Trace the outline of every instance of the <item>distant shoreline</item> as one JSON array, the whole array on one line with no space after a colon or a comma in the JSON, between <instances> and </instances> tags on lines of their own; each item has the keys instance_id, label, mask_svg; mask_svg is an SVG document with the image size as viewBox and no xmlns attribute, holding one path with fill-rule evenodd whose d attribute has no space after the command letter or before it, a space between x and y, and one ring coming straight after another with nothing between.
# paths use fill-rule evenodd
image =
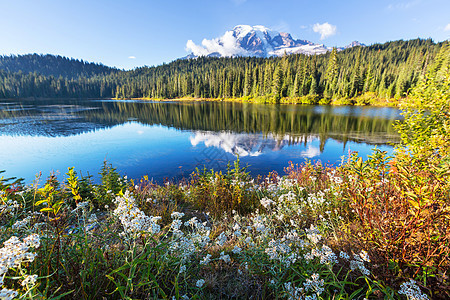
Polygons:
<instances>
[{"instance_id":1,"label":"distant shoreline","mask_svg":"<svg viewBox=\"0 0 450 300\"><path fill-rule=\"evenodd\" d=\"M311 101L307 98L284 98L279 102L277 103L267 98L260 97L252 98L245 97L241 98L208 98L186 97L165 99L163 98L150 98L146 97L130 98L102 98L98 97L90 98L62 98L40 97L27 97L23 98L2 98L0 101L34 101L57 100L71 100L69 101L78 100L139 100L148 101L171 102L179 101L194 102L233 102L244 103L267 104L289 104L320 105L343 106L365 106L388 107L396 107L400 108L407 98L395 99L385 99L371 98L369 103L360 97L349 99L339 99L327 100L323 99Z\"/></svg>"},{"instance_id":2,"label":"distant shoreline","mask_svg":"<svg viewBox=\"0 0 450 300\"><path fill-rule=\"evenodd\" d=\"M107 98L111 100L136 100L169 102L172 101L190 101L194 102L198 101L213 102L235 102L244 103L267 104L293 104L316 105L346 106L366 106L389 107L401 107L406 100L406 98L396 99L372 99L371 103L364 102L357 98L351 99L341 99L326 101L321 100L312 102L305 101L301 98L292 99L292 98L281 99L281 101L277 103L264 98L208 98L186 97L166 99L140 97L138 98Z\"/></svg>"}]
</instances>

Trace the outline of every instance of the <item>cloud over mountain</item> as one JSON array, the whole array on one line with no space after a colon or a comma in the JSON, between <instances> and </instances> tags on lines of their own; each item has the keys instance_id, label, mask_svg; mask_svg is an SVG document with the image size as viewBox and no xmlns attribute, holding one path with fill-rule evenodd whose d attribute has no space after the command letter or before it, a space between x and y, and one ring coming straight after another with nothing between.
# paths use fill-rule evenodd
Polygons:
<instances>
[{"instance_id":1,"label":"cloud over mountain","mask_svg":"<svg viewBox=\"0 0 450 300\"><path fill-rule=\"evenodd\" d=\"M201 46L195 44L192 40L188 40L186 47L186 51L191 51L194 55L199 56L206 56L215 53L220 54L220 56L246 56L250 54L238 44L237 38L233 35L233 31L227 31L222 37L209 40L204 38Z\"/></svg>"},{"instance_id":2,"label":"cloud over mountain","mask_svg":"<svg viewBox=\"0 0 450 300\"><path fill-rule=\"evenodd\" d=\"M255 26L243 25L238 25L220 37L212 39L204 39L199 45L188 39L185 50L192 53L185 58L192 58L202 56L231 57L232 56L255 56L260 57L281 56L285 54L295 54L299 53L309 55L325 53L332 50L322 44L316 44L306 40L295 39L288 33L275 31L260 25ZM319 32L322 39L336 34L337 30L336 26L326 23L314 25L314 31ZM353 42L352 44L338 49L339 50L354 46L363 46L358 42Z\"/></svg>"},{"instance_id":3,"label":"cloud over mountain","mask_svg":"<svg viewBox=\"0 0 450 300\"><path fill-rule=\"evenodd\" d=\"M319 33L321 36L321 38L319 39L323 40L327 38L336 34L337 32L337 27L334 25L332 25L327 22L326 22L322 24L317 23L313 25L313 31Z\"/></svg>"}]
</instances>

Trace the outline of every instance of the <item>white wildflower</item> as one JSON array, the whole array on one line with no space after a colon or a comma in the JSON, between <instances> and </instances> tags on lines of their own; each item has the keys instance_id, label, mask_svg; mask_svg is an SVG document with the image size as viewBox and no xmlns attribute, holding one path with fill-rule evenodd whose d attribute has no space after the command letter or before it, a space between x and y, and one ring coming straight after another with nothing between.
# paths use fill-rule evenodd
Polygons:
<instances>
[{"instance_id":1,"label":"white wildflower","mask_svg":"<svg viewBox=\"0 0 450 300\"><path fill-rule=\"evenodd\" d=\"M362 260L368 262L370 262L370 260L369 256L367 252L363 250L362 249L359 255Z\"/></svg>"},{"instance_id":2,"label":"white wildflower","mask_svg":"<svg viewBox=\"0 0 450 300\"><path fill-rule=\"evenodd\" d=\"M40 245L40 238L38 234L32 234L30 235L24 239L24 241L28 247L38 248Z\"/></svg>"},{"instance_id":3,"label":"white wildflower","mask_svg":"<svg viewBox=\"0 0 450 300\"><path fill-rule=\"evenodd\" d=\"M74 213L80 210L81 210L83 214L89 207L89 202L87 201L82 201L84 202L80 202L75 206L77 207L70 212L73 213Z\"/></svg>"},{"instance_id":4,"label":"white wildflower","mask_svg":"<svg viewBox=\"0 0 450 300\"><path fill-rule=\"evenodd\" d=\"M197 218L198 217L194 217L190 219L191 220L186 221L184 225L187 227L189 226L193 227L197 227L197 225L199 222Z\"/></svg>"},{"instance_id":5,"label":"white wildflower","mask_svg":"<svg viewBox=\"0 0 450 300\"><path fill-rule=\"evenodd\" d=\"M309 263L310 261L314 259L314 258L313 254L309 253L305 253L307 254L303 254L305 255L303 256L305 260Z\"/></svg>"},{"instance_id":6,"label":"white wildflower","mask_svg":"<svg viewBox=\"0 0 450 300\"><path fill-rule=\"evenodd\" d=\"M155 222L158 220L151 216L146 216L138 207L136 203L134 198L129 194L129 191L126 191L123 197L118 196L115 200L117 207L113 212L114 215L118 217L121 223L124 228L125 233L129 233L134 235L138 235L142 232L148 232L152 234L156 234L160 232L160 226Z\"/></svg>"},{"instance_id":7,"label":"white wildflower","mask_svg":"<svg viewBox=\"0 0 450 300\"><path fill-rule=\"evenodd\" d=\"M8 290L10 289L3 288L0 292L0 299L5 300L11 300L17 297L18 296L18 292L13 290Z\"/></svg>"},{"instance_id":8,"label":"white wildflower","mask_svg":"<svg viewBox=\"0 0 450 300\"><path fill-rule=\"evenodd\" d=\"M317 294L315 295L320 295L324 290L324 280L322 279L319 280L319 274L315 273L311 276L311 279L306 279L306 282L303 283L304 286L306 291L311 291L315 293Z\"/></svg>"},{"instance_id":9,"label":"white wildflower","mask_svg":"<svg viewBox=\"0 0 450 300\"><path fill-rule=\"evenodd\" d=\"M398 293L403 294L409 298L407 299L414 300L424 300L429 299L427 295L426 294L422 294L420 289L416 284L416 283L413 279L409 279L411 280L400 285L401 288Z\"/></svg>"},{"instance_id":10,"label":"white wildflower","mask_svg":"<svg viewBox=\"0 0 450 300\"><path fill-rule=\"evenodd\" d=\"M216 239L216 244L220 246L221 247L225 244L227 240L227 236L226 236L225 232L222 232Z\"/></svg>"},{"instance_id":11,"label":"white wildflower","mask_svg":"<svg viewBox=\"0 0 450 300\"><path fill-rule=\"evenodd\" d=\"M172 221L171 228L174 232L175 233L180 233L180 229L182 225L182 221L179 219L175 219Z\"/></svg>"},{"instance_id":12,"label":"white wildflower","mask_svg":"<svg viewBox=\"0 0 450 300\"><path fill-rule=\"evenodd\" d=\"M10 199L6 201L6 199L5 199L3 204L0 205L0 215L5 214L9 214L12 216L20 206L14 199L14 201Z\"/></svg>"},{"instance_id":13,"label":"white wildflower","mask_svg":"<svg viewBox=\"0 0 450 300\"><path fill-rule=\"evenodd\" d=\"M22 263L27 262L33 262L37 254L28 252L30 247L36 248L40 246L40 240L38 234L34 234L25 238L23 242L18 238L14 236L9 239L3 243L4 247L0 248L0 286L3 285L3 280L5 275L10 268L15 268L19 267ZM0 293L0 299L11 299L9 297L15 298L15 291L4 289ZM33 278L28 279L32 280Z\"/></svg>"},{"instance_id":14,"label":"white wildflower","mask_svg":"<svg viewBox=\"0 0 450 300\"><path fill-rule=\"evenodd\" d=\"M305 230L306 232L307 237L313 244L317 244L322 238L322 236L317 228L312 225L311 224L310 228Z\"/></svg>"},{"instance_id":15,"label":"white wildflower","mask_svg":"<svg viewBox=\"0 0 450 300\"><path fill-rule=\"evenodd\" d=\"M223 260L225 263L229 263L231 260L229 255L228 254L224 254L224 252L221 252L220 255L219 260Z\"/></svg>"},{"instance_id":16,"label":"white wildflower","mask_svg":"<svg viewBox=\"0 0 450 300\"><path fill-rule=\"evenodd\" d=\"M341 251L339 255L340 258L348 261L349 259L350 261L350 256L345 252Z\"/></svg>"},{"instance_id":17,"label":"white wildflower","mask_svg":"<svg viewBox=\"0 0 450 300\"><path fill-rule=\"evenodd\" d=\"M202 288L205 282L205 280L203 279L198 280L196 283L196 285L198 288Z\"/></svg>"},{"instance_id":18,"label":"white wildflower","mask_svg":"<svg viewBox=\"0 0 450 300\"><path fill-rule=\"evenodd\" d=\"M303 294L303 288L299 288L292 285L292 282L288 282L284 284L284 287L288 295L288 299L290 300L294 300L301 299L301 295Z\"/></svg>"},{"instance_id":19,"label":"white wildflower","mask_svg":"<svg viewBox=\"0 0 450 300\"><path fill-rule=\"evenodd\" d=\"M28 225L32 218L32 216L29 216L25 218L26 219L16 221L12 226L12 229L18 230L22 229Z\"/></svg>"},{"instance_id":20,"label":"white wildflower","mask_svg":"<svg viewBox=\"0 0 450 300\"><path fill-rule=\"evenodd\" d=\"M270 208L270 207L274 202L274 201L268 198L265 197L260 200L261 205L263 205L266 209Z\"/></svg>"},{"instance_id":21,"label":"white wildflower","mask_svg":"<svg viewBox=\"0 0 450 300\"><path fill-rule=\"evenodd\" d=\"M255 244L252 239L251 237L246 237L248 238L245 238L244 242L248 245L246 246L253 247L255 246Z\"/></svg>"},{"instance_id":22,"label":"white wildflower","mask_svg":"<svg viewBox=\"0 0 450 300\"><path fill-rule=\"evenodd\" d=\"M36 282L38 275L26 275L24 280L22 281L21 285L24 286L34 286Z\"/></svg>"},{"instance_id":23,"label":"white wildflower","mask_svg":"<svg viewBox=\"0 0 450 300\"><path fill-rule=\"evenodd\" d=\"M92 213L89 218L88 221L88 223L93 223L97 222L98 218L97 220L97 217L95 213Z\"/></svg>"},{"instance_id":24,"label":"white wildflower","mask_svg":"<svg viewBox=\"0 0 450 300\"><path fill-rule=\"evenodd\" d=\"M364 264L364 260L357 254L354 255L354 260L351 260L350 263L350 267L352 271L359 269L362 274L367 276L370 275L370 271L366 268Z\"/></svg>"},{"instance_id":25,"label":"white wildflower","mask_svg":"<svg viewBox=\"0 0 450 300\"><path fill-rule=\"evenodd\" d=\"M211 260L211 258L210 260L211 256L212 255L208 254L204 257L204 259L200 261L200 264L203 265L207 265Z\"/></svg>"},{"instance_id":26,"label":"white wildflower","mask_svg":"<svg viewBox=\"0 0 450 300\"><path fill-rule=\"evenodd\" d=\"M242 250L240 247L236 246L235 246L232 251L234 254L239 254Z\"/></svg>"},{"instance_id":27,"label":"white wildflower","mask_svg":"<svg viewBox=\"0 0 450 300\"><path fill-rule=\"evenodd\" d=\"M332 251L332 249L325 245L319 250L320 249L313 249L311 252L312 255L320 258L320 263L323 264L338 263L336 254Z\"/></svg>"},{"instance_id":28,"label":"white wildflower","mask_svg":"<svg viewBox=\"0 0 450 300\"><path fill-rule=\"evenodd\" d=\"M180 274L185 272L186 270L186 266L185 265L181 265L179 271Z\"/></svg>"},{"instance_id":29,"label":"white wildflower","mask_svg":"<svg viewBox=\"0 0 450 300\"><path fill-rule=\"evenodd\" d=\"M177 212L173 212L171 215L171 218L174 219L179 219L183 217L184 215L184 213Z\"/></svg>"}]
</instances>

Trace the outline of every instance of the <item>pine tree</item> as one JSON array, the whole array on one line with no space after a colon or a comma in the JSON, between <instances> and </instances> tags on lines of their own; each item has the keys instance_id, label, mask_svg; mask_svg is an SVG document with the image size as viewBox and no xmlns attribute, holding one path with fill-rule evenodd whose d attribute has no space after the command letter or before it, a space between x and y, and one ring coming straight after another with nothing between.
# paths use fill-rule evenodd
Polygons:
<instances>
[{"instance_id":1,"label":"pine tree","mask_svg":"<svg viewBox=\"0 0 450 300\"><path fill-rule=\"evenodd\" d=\"M315 77L311 76L311 83L309 93L309 95L316 95L317 93L317 82Z\"/></svg>"},{"instance_id":2,"label":"pine tree","mask_svg":"<svg viewBox=\"0 0 450 300\"><path fill-rule=\"evenodd\" d=\"M264 74L264 95L269 95L272 91L272 72L270 64L267 62L266 62Z\"/></svg>"},{"instance_id":3,"label":"pine tree","mask_svg":"<svg viewBox=\"0 0 450 300\"><path fill-rule=\"evenodd\" d=\"M283 75L282 68L279 66L278 65L275 69L273 76L272 85L272 96L275 102L277 103L280 101L282 94L281 96L282 86L282 79Z\"/></svg>"},{"instance_id":4,"label":"pine tree","mask_svg":"<svg viewBox=\"0 0 450 300\"><path fill-rule=\"evenodd\" d=\"M338 67L337 54L337 50L334 46L333 49L330 54L329 60L328 60L326 73L325 78L326 81L325 94L324 96L331 99L336 92L336 88L338 79Z\"/></svg>"},{"instance_id":5,"label":"pine tree","mask_svg":"<svg viewBox=\"0 0 450 300\"><path fill-rule=\"evenodd\" d=\"M293 87L291 91L291 97L295 98L299 96L299 79L298 72L295 76Z\"/></svg>"},{"instance_id":6,"label":"pine tree","mask_svg":"<svg viewBox=\"0 0 450 300\"><path fill-rule=\"evenodd\" d=\"M243 96L249 96L251 93L252 84L251 81L252 76L250 67L248 66L246 69L245 73L244 84L243 92Z\"/></svg>"}]
</instances>

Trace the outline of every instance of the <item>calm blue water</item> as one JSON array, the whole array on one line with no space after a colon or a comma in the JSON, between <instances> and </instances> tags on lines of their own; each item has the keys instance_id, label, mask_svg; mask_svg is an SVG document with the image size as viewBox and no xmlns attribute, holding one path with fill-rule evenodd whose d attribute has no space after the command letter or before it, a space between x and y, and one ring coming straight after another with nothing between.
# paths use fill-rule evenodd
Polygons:
<instances>
[{"instance_id":1,"label":"calm blue water","mask_svg":"<svg viewBox=\"0 0 450 300\"><path fill-rule=\"evenodd\" d=\"M228 161L234 161L238 154L242 164L249 164L248 170L254 175L267 173L274 170L282 174L289 161L300 163L307 159L333 163L338 163L343 155L348 155L349 151L357 151L364 157L371 153L374 147L391 152L393 147L388 144L399 140L391 124L399 117L399 111L393 108L341 107L286 105L266 105L230 103L183 102L115 101L86 100L81 101L56 100L52 101L0 101L0 170L5 170L4 176L23 177L27 183L31 182L40 171L46 178L53 170L61 179L71 166L84 175L97 175L105 159L118 169L121 174L136 178L146 175L161 183L165 178L177 180L187 176L198 167L225 169Z\"/></svg>"}]
</instances>

